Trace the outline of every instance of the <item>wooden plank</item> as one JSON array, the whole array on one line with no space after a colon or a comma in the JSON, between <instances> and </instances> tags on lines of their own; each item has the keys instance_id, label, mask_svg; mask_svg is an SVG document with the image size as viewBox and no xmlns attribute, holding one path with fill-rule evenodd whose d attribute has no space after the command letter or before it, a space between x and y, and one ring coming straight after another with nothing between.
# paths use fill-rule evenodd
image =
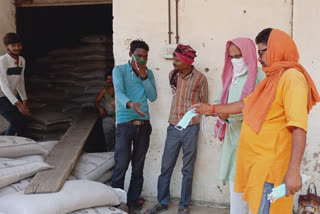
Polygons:
<instances>
[{"instance_id":1,"label":"wooden plank","mask_svg":"<svg viewBox=\"0 0 320 214\"><path fill-rule=\"evenodd\" d=\"M16 0L15 2L15 6L20 7L32 7L51 6L65 6L82 5L86 5L105 4L112 4L112 0L69 0L32 0Z\"/></svg>"},{"instance_id":2,"label":"wooden plank","mask_svg":"<svg viewBox=\"0 0 320 214\"><path fill-rule=\"evenodd\" d=\"M75 166L81 154L84 145L99 115L91 112L82 113L77 116L75 120L62 138L60 143L55 146L48 156L46 162L50 165L55 167L49 170L38 172L24 192L27 194L32 193L45 193L58 192L62 187L65 181L69 176L72 170Z\"/></svg>"}]
</instances>

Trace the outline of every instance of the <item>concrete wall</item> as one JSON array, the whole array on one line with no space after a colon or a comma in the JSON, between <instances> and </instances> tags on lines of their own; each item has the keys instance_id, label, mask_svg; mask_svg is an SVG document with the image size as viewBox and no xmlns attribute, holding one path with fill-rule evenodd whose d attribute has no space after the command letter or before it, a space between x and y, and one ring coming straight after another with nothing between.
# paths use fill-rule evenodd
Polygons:
<instances>
[{"instance_id":1,"label":"concrete wall","mask_svg":"<svg viewBox=\"0 0 320 214\"><path fill-rule=\"evenodd\" d=\"M317 0L302 1L304 0L294 0L293 37L297 45L300 52L300 61L313 78L319 91L320 89L320 74L319 72L320 64L319 45L320 31L317 27L320 19L320 2ZM302 172L311 176L311 181L316 183L319 191L320 185L320 146L319 142L320 134L319 129L320 131L320 109L318 104L311 112L309 118L309 125L307 145L302 166ZM305 194L307 189L306 185L301 192Z\"/></svg>"},{"instance_id":2,"label":"concrete wall","mask_svg":"<svg viewBox=\"0 0 320 214\"><path fill-rule=\"evenodd\" d=\"M249 37L253 39L260 30L267 27L281 28L291 34L291 16L292 8L291 1L277 0L261 0L257 1L251 0L234 1L230 0L223 1L217 0L199 0L195 1L185 0L179 0L179 11L181 43L190 44L197 52L195 66L207 76L209 83L209 100L212 101L218 93L221 86L221 80L220 76L224 61L225 42L235 37ZM153 197L157 196L157 179L160 172L161 159L166 135L167 120L171 103L171 92L168 82L168 74L172 67L172 61L163 59L161 55L164 47L168 42L168 2L152 0L126 0L121 1L114 1L114 51L116 64L126 63L129 58L128 53L128 46L131 40L142 37L150 46L148 66L155 72L158 94L158 100L150 104L151 110L151 120L153 128L150 147L147 157L145 171L144 195ZM221 205L227 204L229 200L228 186L223 186L218 177L221 144L213 138L213 119L207 119L207 139L201 131L198 143L198 154L194 179L192 199L196 201L202 201L210 204ZM179 157L171 182L171 197L179 197L181 188L181 157ZM173 3L172 5L173 12L175 9ZM175 29L174 23L171 29ZM175 23L174 17L171 22Z\"/></svg>"},{"instance_id":3,"label":"concrete wall","mask_svg":"<svg viewBox=\"0 0 320 214\"><path fill-rule=\"evenodd\" d=\"M6 49L3 44L2 39L7 32L15 32L15 9L14 5L11 4L11 1L7 0L3 1L0 1L0 11L1 9L0 16L1 23L0 32L0 53L1 55L5 53L6 51Z\"/></svg>"}]
</instances>

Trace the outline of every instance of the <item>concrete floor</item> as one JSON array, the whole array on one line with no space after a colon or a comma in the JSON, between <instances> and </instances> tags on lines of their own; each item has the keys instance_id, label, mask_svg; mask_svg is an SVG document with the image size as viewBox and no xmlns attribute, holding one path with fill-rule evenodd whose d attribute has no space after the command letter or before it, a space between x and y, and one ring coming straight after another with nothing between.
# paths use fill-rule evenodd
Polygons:
<instances>
[{"instance_id":1,"label":"concrete floor","mask_svg":"<svg viewBox=\"0 0 320 214\"><path fill-rule=\"evenodd\" d=\"M223 208L217 208L198 206L191 206L190 209L191 213L194 214L229 214L229 209ZM174 203L173 203L169 205L169 210L165 212L161 213L162 214L176 214L178 209L178 204ZM156 204L156 202L146 201L142 210L141 214L143 214L146 209L150 208Z\"/></svg>"}]
</instances>

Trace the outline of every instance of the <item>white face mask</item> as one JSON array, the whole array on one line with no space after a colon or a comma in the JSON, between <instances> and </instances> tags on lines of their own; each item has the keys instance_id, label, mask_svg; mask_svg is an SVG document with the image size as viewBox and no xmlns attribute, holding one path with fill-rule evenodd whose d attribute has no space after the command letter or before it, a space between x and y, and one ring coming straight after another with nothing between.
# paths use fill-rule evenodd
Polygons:
<instances>
[{"instance_id":1,"label":"white face mask","mask_svg":"<svg viewBox=\"0 0 320 214\"><path fill-rule=\"evenodd\" d=\"M243 76L242 75L247 73L248 67L248 66L245 62L243 58L237 58L239 59L234 58L232 59L231 60L233 67L233 77L232 81L235 85L237 81L239 76Z\"/></svg>"}]
</instances>

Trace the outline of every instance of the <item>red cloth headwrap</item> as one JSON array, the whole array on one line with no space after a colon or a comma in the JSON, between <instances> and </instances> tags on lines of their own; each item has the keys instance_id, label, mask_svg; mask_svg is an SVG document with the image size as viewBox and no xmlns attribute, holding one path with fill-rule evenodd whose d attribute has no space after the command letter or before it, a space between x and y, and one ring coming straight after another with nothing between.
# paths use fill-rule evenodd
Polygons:
<instances>
[{"instance_id":1,"label":"red cloth headwrap","mask_svg":"<svg viewBox=\"0 0 320 214\"><path fill-rule=\"evenodd\" d=\"M185 45L179 44L174 52L174 55L178 57L182 62L188 65L192 65L193 61L194 63L194 59L196 56L196 52L191 46L187 45Z\"/></svg>"}]
</instances>

